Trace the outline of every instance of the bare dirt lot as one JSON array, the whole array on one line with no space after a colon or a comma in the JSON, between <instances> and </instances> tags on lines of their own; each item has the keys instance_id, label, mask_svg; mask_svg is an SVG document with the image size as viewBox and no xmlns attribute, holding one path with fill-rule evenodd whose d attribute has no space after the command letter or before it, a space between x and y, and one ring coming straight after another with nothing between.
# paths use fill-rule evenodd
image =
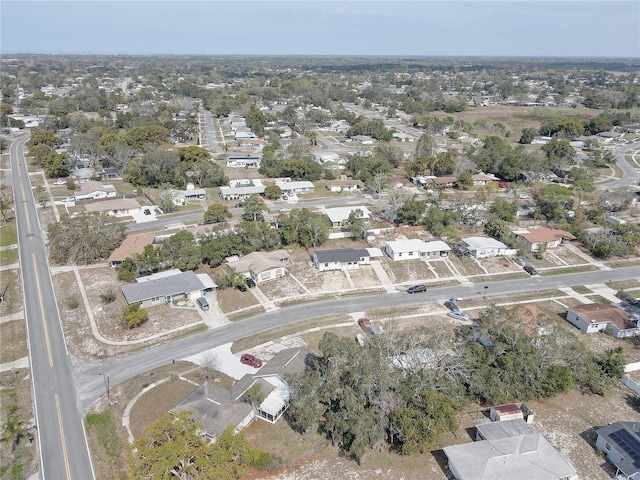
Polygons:
<instances>
[{"instance_id":1,"label":"bare dirt lot","mask_svg":"<svg viewBox=\"0 0 640 480\"><path fill-rule=\"evenodd\" d=\"M392 282L396 283L405 282L409 283L422 281L431 280L436 278L432 270L430 270L428 264L420 260L393 261L385 256L380 261L384 269Z\"/></svg>"}]
</instances>

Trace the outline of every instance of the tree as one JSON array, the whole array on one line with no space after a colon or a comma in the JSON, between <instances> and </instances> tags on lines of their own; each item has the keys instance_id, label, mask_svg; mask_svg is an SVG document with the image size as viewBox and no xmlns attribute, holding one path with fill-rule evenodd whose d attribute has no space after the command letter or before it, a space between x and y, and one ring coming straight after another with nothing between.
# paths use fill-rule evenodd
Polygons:
<instances>
[{"instance_id":1,"label":"tree","mask_svg":"<svg viewBox=\"0 0 640 480\"><path fill-rule=\"evenodd\" d=\"M266 397L264 393L258 385L254 384L247 390L243 396L243 400L250 404L255 409L260 406Z\"/></svg>"},{"instance_id":2,"label":"tree","mask_svg":"<svg viewBox=\"0 0 640 480\"><path fill-rule=\"evenodd\" d=\"M469 190L473 185L473 180L472 175L471 173L467 171L468 172L462 172L458 177L456 183L456 187L459 189L465 190Z\"/></svg>"},{"instance_id":3,"label":"tree","mask_svg":"<svg viewBox=\"0 0 640 480\"><path fill-rule=\"evenodd\" d=\"M47 229L49 251L52 262L59 263L72 262L84 264L90 264L107 257L122 241L124 237L125 225L113 215L88 213L82 213L73 217L63 215L58 222L50 224Z\"/></svg>"},{"instance_id":4,"label":"tree","mask_svg":"<svg viewBox=\"0 0 640 480\"><path fill-rule=\"evenodd\" d=\"M276 200L280 199L282 195L282 191L280 187L276 185L270 185L266 187L265 186L264 196L270 200Z\"/></svg>"},{"instance_id":5,"label":"tree","mask_svg":"<svg viewBox=\"0 0 640 480\"><path fill-rule=\"evenodd\" d=\"M269 210L263 200L257 195L251 195L245 202L244 208L244 212L242 218L246 220L256 221L261 214L268 212Z\"/></svg>"},{"instance_id":6,"label":"tree","mask_svg":"<svg viewBox=\"0 0 640 480\"><path fill-rule=\"evenodd\" d=\"M426 157L435 157L437 150L437 142L434 136L428 133L426 133L420 137L416 144L415 153L415 158Z\"/></svg>"},{"instance_id":7,"label":"tree","mask_svg":"<svg viewBox=\"0 0 640 480\"><path fill-rule=\"evenodd\" d=\"M175 201L178 192L169 184L160 185L161 187L156 199L159 207L164 213L168 213L176 210L177 208Z\"/></svg>"},{"instance_id":8,"label":"tree","mask_svg":"<svg viewBox=\"0 0 640 480\"><path fill-rule=\"evenodd\" d=\"M366 233L366 226L362 209L356 209L351 211L348 218L349 230L353 235L355 239L363 239Z\"/></svg>"},{"instance_id":9,"label":"tree","mask_svg":"<svg viewBox=\"0 0 640 480\"><path fill-rule=\"evenodd\" d=\"M208 207L204 215L203 219L205 223L214 223L223 222L228 219L233 217L226 205L217 203L211 203Z\"/></svg>"},{"instance_id":10,"label":"tree","mask_svg":"<svg viewBox=\"0 0 640 480\"><path fill-rule=\"evenodd\" d=\"M537 129L531 128L523 128L522 133L518 143L523 144L530 144L534 140L538 133Z\"/></svg>"},{"instance_id":11,"label":"tree","mask_svg":"<svg viewBox=\"0 0 640 480\"><path fill-rule=\"evenodd\" d=\"M200 264L200 248L195 239L192 233L186 230L181 230L164 241L159 251L159 257L173 267L182 270L193 270Z\"/></svg>"},{"instance_id":12,"label":"tree","mask_svg":"<svg viewBox=\"0 0 640 480\"><path fill-rule=\"evenodd\" d=\"M419 200L414 197L405 202L397 211L397 216L400 223L406 223L410 225L417 225L421 223L426 210L426 202L422 200Z\"/></svg>"},{"instance_id":13,"label":"tree","mask_svg":"<svg viewBox=\"0 0 640 480\"><path fill-rule=\"evenodd\" d=\"M146 273L151 273L157 271L160 265L160 259L156 248L153 244L149 244L144 247L142 252L135 257L135 263L139 272Z\"/></svg>"},{"instance_id":14,"label":"tree","mask_svg":"<svg viewBox=\"0 0 640 480\"><path fill-rule=\"evenodd\" d=\"M217 272L215 276L215 281L218 286L224 288L232 288L237 287L242 285L246 285L246 277L242 273L238 272L232 267L229 265L225 265L222 269Z\"/></svg>"},{"instance_id":15,"label":"tree","mask_svg":"<svg viewBox=\"0 0 640 480\"><path fill-rule=\"evenodd\" d=\"M117 268L117 276L118 280L128 282L132 282L136 278L137 274L137 266L135 262L131 258L127 257Z\"/></svg>"},{"instance_id":16,"label":"tree","mask_svg":"<svg viewBox=\"0 0 640 480\"><path fill-rule=\"evenodd\" d=\"M137 150L141 151L150 146L157 146L168 141L169 139L170 133L169 129L159 125L152 125L148 126L137 126L132 128L127 132L126 137L127 142L129 145Z\"/></svg>"},{"instance_id":17,"label":"tree","mask_svg":"<svg viewBox=\"0 0 640 480\"><path fill-rule=\"evenodd\" d=\"M496 198L493 203L489 209L489 213L495 216L500 219L508 222L512 222L515 218L517 211L517 204L508 200L504 198Z\"/></svg>"},{"instance_id":18,"label":"tree","mask_svg":"<svg viewBox=\"0 0 640 480\"><path fill-rule=\"evenodd\" d=\"M148 313L146 309L140 307L140 303L134 303L124 308L123 315L123 322L126 327L130 329L136 328L140 326L148 320Z\"/></svg>"},{"instance_id":19,"label":"tree","mask_svg":"<svg viewBox=\"0 0 640 480\"><path fill-rule=\"evenodd\" d=\"M195 164L195 163L208 161L212 158L208 150L202 147L194 146L189 146L178 149L178 154L181 161L190 164Z\"/></svg>"}]
</instances>

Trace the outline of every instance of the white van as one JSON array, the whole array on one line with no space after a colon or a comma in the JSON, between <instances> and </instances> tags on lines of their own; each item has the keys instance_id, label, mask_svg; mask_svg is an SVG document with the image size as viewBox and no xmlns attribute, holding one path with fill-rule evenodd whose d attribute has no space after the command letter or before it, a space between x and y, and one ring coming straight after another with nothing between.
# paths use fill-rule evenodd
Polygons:
<instances>
[{"instance_id":1,"label":"white van","mask_svg":"<svg viewBox=\"0 0 640 480\"><path fill-rule=\"evenodd\" d=\"M206 311L210 308L207 300L203 297L199 297L196 302L197 302L198 306L204 311Z\"/></svg>"}]
</instances>

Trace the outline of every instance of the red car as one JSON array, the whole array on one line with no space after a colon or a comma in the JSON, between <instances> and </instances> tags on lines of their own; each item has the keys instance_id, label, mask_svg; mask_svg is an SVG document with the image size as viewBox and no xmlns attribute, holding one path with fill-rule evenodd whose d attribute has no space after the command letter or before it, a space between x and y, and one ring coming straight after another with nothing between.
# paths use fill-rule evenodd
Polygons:
<instances>
[{"instance_id":1,"label":"red car","mask_svg":"<svg viewBox=\"0 0 640 480\"><path fill-rule=\"evenodd\" d=\"M364 328L365 325L370 323L370 320L366 318L363 317L358 320L358 324L362 327Z\"/></svg>"},{"instance_id":2,"label":"red car","mask_svg":"<svg viewBox=\"0 0 640 480\"><path fill-rule=\"evenodd\" d=\"M240 358L241 363L252 366L256 368L260 368L262 366L263 362L258 358L253 355L249 354L243 354Z\"/></svg>"},{"instance_id":3,"label":"red car","mask_svg":"<svg viewBox=\"0 0 640 480\"><path fill-rule=\"evenodd\" d=\"M502 181L501 180L498 184L499 188L508 188L509 186L508 182Z\"/></svg>"}]
</instances>

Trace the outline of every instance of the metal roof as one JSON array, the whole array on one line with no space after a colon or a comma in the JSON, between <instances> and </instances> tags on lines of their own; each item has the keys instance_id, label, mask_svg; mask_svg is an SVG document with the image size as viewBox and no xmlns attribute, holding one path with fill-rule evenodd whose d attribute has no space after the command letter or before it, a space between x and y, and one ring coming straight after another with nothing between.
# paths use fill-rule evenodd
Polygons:
<instances>
[{"instance_id":1,"label":"metal roof","mask_svg":"<svg viewBox=\"0 0 640 480\"><path fill-rule=\"evenodd\" d=\"M533 435L537 433L535 429L532 425L527 423L522 419L513 419L515 420L500 421L477 425L476 428L481 437L485 440L494 440L521 435Z\"/></svg>"}]
</instances>

